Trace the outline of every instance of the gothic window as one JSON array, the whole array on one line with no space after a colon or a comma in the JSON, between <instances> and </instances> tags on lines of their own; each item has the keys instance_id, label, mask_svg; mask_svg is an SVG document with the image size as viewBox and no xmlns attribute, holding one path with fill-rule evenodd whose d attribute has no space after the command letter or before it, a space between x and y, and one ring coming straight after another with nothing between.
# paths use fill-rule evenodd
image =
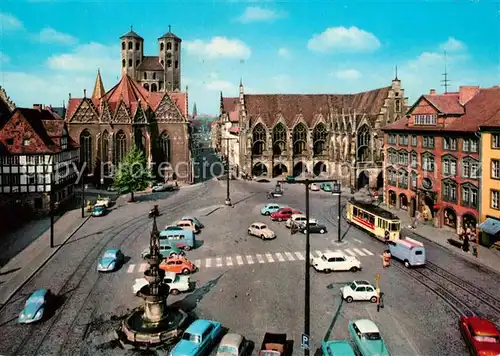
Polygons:
<instances>
[{"instance_id":1,"label":"gothic window","mask_svg":"<svg viewBox=\"0 0 500 356\"><path fill-rule=\"evenodd\" d=\"M135 48L137 51L140 50L140 43L138 42L136 42L136 44Z\"/></svg>"},{"instance_id":2,"label":"gothic window","mask_svg":"<svg viewBox=\"0 0 500 356\"><path fill-rule=\"evenodd\" d=\"M461 186L461 205L463 206L470 207L476 209L477 209L478 205L478 199L479 191L477 187L471 184L467 183L466 183Z\"/></svg>"},{"instance_id":3,"label":"gothic window","mask_svg":"<svg viewBox=\"0 0 500 356\"><path fill-rule=\"evenodd\" d=\"M140 61L138 58L136 61L136 67L140 65Z\"/></svg>"},{"instance_id":4,"label":"gothic window","mask_svg":"<svg viewBox=\"0 0 500 356\"><path fill-rule=\"evenodd\" d=\"M122 67L126 67L126 61L124 58L122 61Z\"/></svg>"},{"instance_id":5,"label":"gothic window","mask_svg":"<svg viewBox=\"0 0 500 356\"><path fill-rule=\"evenodd\" d=\"M163 51L164 49L164 43L162 43L164 42L160 43L160 51Z\"/></svg>"},{"instance_id":6,"label":"gothic window","mask_svg":"<svg viewBox=\"0 0 500 356\"><path fill-rule=\"evenodd\" d=\"M128 49L131 50L133 49L133 43L132 42L128 42Z\"/></svg>"},{"instance_id":7,"label":"gothic window","mask_svg":"<svg viewBox=\"0 0 500 356\"><path fill-rule=\"evenodd\" d=\"M163 132L160 137L159 140L159 147L162 154L163 163L164 162L169 162L170 164L171 154L171 144L169 136L167 132Z\"/></svg>"},{"instance_id":8,"label":"gothic window","mask_svg":"<svg viewBox=\"0 0 500 356\"><path fill-rule=\"evenodd\" d=\"M149 91L149 84L147 83L146 82L143 86L145 89Z\"/></svg>"},{"instance_id":9,"label":"gothic window","mask_svg":"<svg viewBox=\"0 0 500 356\"><path fill-rule=\"evenodd\" d=\"M327 132L326 127L324 124L320 123L314 128L313 135L313 147L314 155L320 155L325 153L326 148L327 136L328 136Z\"/></svg>"},{"instance_id":10,"label":"gothic window","mask_svg":"<svg viewBox=\"0 0 500 356\"><path fill-rule=\"evenodd\" d=\"M408 189L408 172L404 170L400 170L398 173L398 186L399 188Z\"/></svg>"},{"instance_id":11,"label":"gothic window","mask_svg":"<svg viewBox=\"0 0 500 356\"><path fill-rule=\"evenodd\" d=\"M171 67L172 63L172 61L171 60L167 60L167 67Z\"/></svg>"},{"instance_id":12,"label":"gothic window","mask_svg":"<svg viewBox=\"0 0 500 356\"><path fill-rule=\"evenodd\" d=\"M171 42L167 42L167 50L171 50L172 48L172 43Z\"/></svg>"},{"instance_id":13,"label":"gothic window","mask_svg":"<svg viewBox=\"0 0 500 356\"><path fill-rule=\"evenodd\" d=\"M137 129L135 132L134 138L135 142L135 146L140 150L144 152L146 147L146 141L142 131L143 130Z\"/></svg>"},{"instance_id":14,"label":"gothic window","mask_svg":"<svg viewBox=\"0 0 500 356\"><path fill-rule=\"evenodd\" d=\"M178 51L179 47L179 44L177 43L175 43L175 51Z\"/></svg>"},{"instance_id":15,"label":"gothic window","mask_svg":"<svg viewBox=\"0 0 500 356\"><path fill-rule=\"evenodd\" d=\"M147 72L144 72L144 79L147 80Z\"/></svg>"},{"instance_id":16,"label":"gothic window","mask_svg":"<svg viewBox=\"0 0 500 356\"><path fill-rule=\"evenodd\" d=\"M457 161L454 157L449 155L446 155L442 157L443 173L444 176L456 176L457 172Z\"/></svg>"},{"instance_id":17,"label":"gothic window","mask_svg":"<svg viewBox=\"0 0 500 356\"><path fill-rule=\"evenodd\" d=\"M264 127L261 123L257 124L253 130L253 147L252 151L253 155L262 155L265 149L266 136L266 132Z\"/></svg>"},{"instance_id":18,"label":"gothic window","mask_svg":"<svg viewBox=\"0 0 500 356\"><path fill-rule=\"evenodd\" d=\"M154 71L152 74L152 79L156 79L156 74Z\"/></svg>"},{"instance_id":19,"label":"gothic window","mask_svg":"<svg viewBox=\"0 0 500 356\"><path fill-rule=\"evenodd\" d=\"M108 162L109 141L109 135L107 131L106 130L102 133L101 146L101 162L105 164Z\"/></svg>"},{"instance_id":20,"label":"gothic window","mask_svg":"<svg viewBox=\"0 0 500 356\"><path fill-rule=\"evenodd\" d=\"M80 162L84 168L85 172L89 172L91 171L92 163L92 140L91 135L88 130L84 130L80 135Z\"/></svg>"},{"instance_id":21,"label":"gothic window","mask_svg":"<svg viewBox=\"0 0 500 356\"><path fill-rule=\"evenodd\" d=\"M126 43L124 42L122 42L122 50L125 50L126 48Z\"/></svg>"},{"instance_id":22,"label":"gothic window","mask_svg":"<svg viewBox=\"0 0 500 356\"><path fill-rule=\"evenodd\" d=\"M401 110L401 104L399 100L396 100L395 105L395 110L396 112L400 112Z\"/></svg>"},{"instance_id":23,"label":"gothic window","mask_svg":"<svg viewBox=\"0 0 500 356\"><path fill-rule=\"evenodd\" d=\"M178 65L179 63L176 59L175 64L175 69L178 69Z\"/></svg>"},{"instance_id":24,"label":"gothic window","mask_svg":"<svg viewBox=\"0 0 500 356\"><path fill-rule=\"evenodd\" d=\"M418 157L416 152L414 151L412 151L411 154L411 167L413 168L417 168L418 164Z\"/></svg>"},{"instance_id":25,"label":"gothic window","mask_svg":"<svg viewBox=\"0 0 500 356\"><path fill-rule=\"evenodd\" d=\"M371 141L369 128L367 125L363 125L358 132L357 137L357 160L362 162L370 160L370 141Z\"/></svg>"},{"instance_id":26,"label":"gothic window","mask_svg":"<svg viewBox=\"0 0 500 356\"><path fill-rule=\"evenodd\" d=\"M397 174L395 170L391 167L389 167L386 174L387 180L389 185L396 186L397 182Z\"/></svg>"},{"instance_id":27,"label":"gothic window","mask_svg":"<svg viewBox=\"0 0 500 356\"><path fill-rule=\"evenodd\" d=\"M132 59L129 59L128 62L129 67L132 67L133 66L133 62Z\"/></svg>"},{"instance_id":28,"label":"gothic window","mask_svg":"<svg viewBox=\"0 0 500 356\"><path fill-rule=\"evenodd\" d=\"M431 153L427 152L424 152L422 155L422 169L425 171L430 172L434 172L435 166L435 161L434 157Z\"/></svg>"},{"instance_id":29,"label":"gothic window","mask_svg":"<svg viewBox=\"0 0 500 356\"><path fill-rule=\"evenodd\" d=\"M287 133L286 129L282 123L279 123L274 127L273 132L273 155L278 155L278 156L282 154L286 151Z\"/></svg>"},{"instance_id":30,"label":"gothic window","mask_svg":"<svg viewBox=\"0 0 500 356\"><path fill-rule=\"evenodd\" d=\"M156 83L152 83L151 86L151 92L157 92L157 85Z\"/></svg>"},{"instance_id":31,"label":"gothic window","mask_svg":"<svg viewBox=\"0 0 500 356\"><path fill-rule=\"evenodd\" d=\"M479 175L479 162L474 159L470 157L466 157L462 159L462 178L478 179Z\"/></svg>"},{"instance_id":32,"label":"gothic window","mask_svg":"<svg viewBox=\"0 0 500 356\"><path fill-rule=\"evenodd\" d=\"M442 184L442 200L453 203L457 203L457 183L451 180L444 180Z\"/></svg>"},{"instance_id":33,"label":"gothic window","mask_svg":"<svg viewBox=\"0 0 500 356\"><path fill-rule=\"evenodd\" d=\"M306 149L307 135L307 129L305 125L301 123L297 124L299 125L296 125L293 131L293 154L296 155L303 154Z\"/></svg>"},{"instance_id":34,"label":"gothic window","mask_svg":"<svg viewBox=\"0 0 500 356\"><path fill-rule=\"evenodd\" d=\"M125 133L121 130L116 134L115 145L115 164L117 165L121 163L126 154L127 147L126 141L126 137Z\"/></svg>"},{"instance_id":35,"label":"gothic window","mask_svg":"<svg viewBox=\"0 0 500 356\"><path fill-rule=\"evenodd\" d=\"M416 189L417 187L417 173L414 171L412 171L411 174L411 187L412 189Z\"/></svg>"}]
</instances>

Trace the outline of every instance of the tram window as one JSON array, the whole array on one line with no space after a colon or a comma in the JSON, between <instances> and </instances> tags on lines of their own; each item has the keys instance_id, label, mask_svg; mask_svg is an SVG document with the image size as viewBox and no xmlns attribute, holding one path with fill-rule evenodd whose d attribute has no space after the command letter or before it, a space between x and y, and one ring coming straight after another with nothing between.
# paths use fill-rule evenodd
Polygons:
<instances>
[{"instance_id":1,"label":"tram window","mask_svg":"<svg viewBox=\"0 0 500 356\"><path fill-rule=\"evenodd\" d=\"M370 224L374 224L375 222L375 217L373 215L369 215L369 220Z\"/></svg>"},{"instance_id":2,"label":"tram window","mask_svg":"<svg viewBox=\"0 0 500 356\"><path fill-rule=\"evenodd\" d=\"M392 231L399 231L399 224L397 223L391 223L390 226L391 224L390 229Z\"/></svg>"},{"instance_id":3,"label":"tram window","mask_svg":"<svg viewBox=\"0 0 500 356\"><path fill-rule=\"evenodd\" d=\"M358 208L354 207L353 210L353 214L354 216L358 216Z\"/></svg>"}]
</instances>

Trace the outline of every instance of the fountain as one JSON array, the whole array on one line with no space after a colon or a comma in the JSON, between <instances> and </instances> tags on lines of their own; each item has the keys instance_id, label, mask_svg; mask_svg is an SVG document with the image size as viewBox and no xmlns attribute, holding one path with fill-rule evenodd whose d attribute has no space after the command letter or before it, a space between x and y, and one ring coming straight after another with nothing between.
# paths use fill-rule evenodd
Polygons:
<instances>
[{"instance_id":1,"label":"fountain","mask_svg":"<svg viewBox=\"0 0 500 356\"><path fill-rule=\"evenodd\" d=\"M143 305L133 310L132 313L122 322L120 341L125 348L150 349L170 344L177 340L181 335L185 327L187 316L185 312L179 309L167 306L167 300L170 290L169 286L163 282L165 273L159 266L163 258L160 252L159 233L155 217L154 216L153 227L151 232L150 243L150 253L145 256L149 267L144 273L144 277L149 283L141 288L137 295L144 300Z\"/></svg>"}]
</instances>

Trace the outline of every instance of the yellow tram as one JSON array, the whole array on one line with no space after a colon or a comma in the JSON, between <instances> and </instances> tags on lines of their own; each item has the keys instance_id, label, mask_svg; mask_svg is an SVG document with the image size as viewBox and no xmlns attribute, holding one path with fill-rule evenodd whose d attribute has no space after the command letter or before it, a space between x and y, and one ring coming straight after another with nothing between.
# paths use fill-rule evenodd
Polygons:
<instances>
[{"instance_id":1,"label":"yellow tram","mask_svg":"<svg viewBox=\"0 0 500 356\"><path fill-rule=\"evenodd\" d=\"M396 240L400 239L401 221L397 216L386 210L375 205L365 204L352 200L347 203L346 210L346 217L348 222L364 230L371 235L384 242L385 232L388 231L390 240Z\"/></svg>"}]
</instances>

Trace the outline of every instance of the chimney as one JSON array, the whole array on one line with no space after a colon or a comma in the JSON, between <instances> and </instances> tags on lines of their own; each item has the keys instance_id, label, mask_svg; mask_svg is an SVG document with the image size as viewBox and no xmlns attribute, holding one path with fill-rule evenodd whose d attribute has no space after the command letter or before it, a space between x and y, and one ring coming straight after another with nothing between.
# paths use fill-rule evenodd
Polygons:
<instances>
[{"instance_id":1,"label":"chimney","mask_svg":"<svg viewBox=\"0 0 500 356\"><path fill-rule=\"evenodd\" d=\"M86 89L83 89L84 94L84 98L86 98Z\"/></svg>"},{"instance_id":2,"label":"chimney","mask_svg":"<svg viewBox=\"0 0 500 356\"><path fill-rule=\"evenodd\" d=\"M436 95L436 90L434 89L430 89L430 93L428 94L432 95Z\"/></svg>"},{"instance_id":3,"label":"chimney","mask_svg":"<svg viewBox=\"0 0 500 356\"><path fill-rule=\"evenodd\" d=\"M479 86L460 86L459 91L459 104L464 105L469 101L479 92L480 88Z\"/></svg>"}]
</instances>

